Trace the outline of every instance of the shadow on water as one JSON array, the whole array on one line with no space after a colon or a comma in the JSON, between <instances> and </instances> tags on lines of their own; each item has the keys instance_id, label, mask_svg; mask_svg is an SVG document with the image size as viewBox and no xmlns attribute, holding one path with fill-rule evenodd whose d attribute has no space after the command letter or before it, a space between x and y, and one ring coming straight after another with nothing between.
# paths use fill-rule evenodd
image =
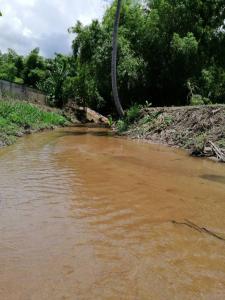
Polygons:
<instances>
[{"instance_id":1,"label":"shadow on water","mask_svg":"<svg viewBox=\"0 0 225 300\"><path fill-rule=\"evenodd\" d=\"M220 183L225 184L225 176L213 175L209 174L205 174L205 175L200 176L201 178L207 180Z\"/></svg>"},{"instance_id":2,"label":"shadow on water","mask_svg":"<svg viewBox=\"0 0 225 300\"><path fill-rule=\"evenodd\" d=\"M88 135L100 137L102 136L103 137L109 136L110 137L116 137L116 134L113 132L109 130L101 130L97 131L85 130L81 131L77 130L79 131L63 131L63 136L79 136Z\"/></svg>"},{"instance_id":3,"label":"shadow on water","mask_svg":"<svg viewBox=\"0 0 225 300\"><path fill-rule=\"evenodd\" d=\"M82 123L80 124L72 125L73 128L102 128L104 129L109 128L111 127L105 124L88 123Z\"/></svg>"}]
</instances>

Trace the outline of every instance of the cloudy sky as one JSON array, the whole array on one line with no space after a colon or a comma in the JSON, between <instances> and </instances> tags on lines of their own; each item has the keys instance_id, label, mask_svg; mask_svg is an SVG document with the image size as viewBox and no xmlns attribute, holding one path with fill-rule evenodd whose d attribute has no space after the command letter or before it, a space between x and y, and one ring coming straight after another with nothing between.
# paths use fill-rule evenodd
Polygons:
<instances>
[{"instance_id":1,"label":"cloudy sky","mask_svg":"<svg viewBox=\"0 0 225 300\"><path fill-rule=\"evenodd\" d=\"M73 25L79 20L86 25L94 18L101 18L103 14L107 4L106 0L0 0L0 10L3 15L0 19L0 49L3 53L9 48L13 48L20 54L26 54L32 49L36 47L40 47L41 54L48 57L52 56L55 52L68 53L70 52L72 36L67 33L67 29Z\"/></svg>"}]
</instances>

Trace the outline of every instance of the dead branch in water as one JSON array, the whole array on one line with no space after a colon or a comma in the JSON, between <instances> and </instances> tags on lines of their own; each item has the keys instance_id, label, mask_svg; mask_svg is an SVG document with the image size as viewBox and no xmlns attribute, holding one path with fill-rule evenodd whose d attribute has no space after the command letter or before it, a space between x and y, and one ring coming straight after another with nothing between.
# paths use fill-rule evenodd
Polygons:
<instances>
[{"instance_id":1,"label":"dead branch in water","mask_svg":"<svg viewBox=\"0 0 225 300\"><path fill-rule=\"evenodd\" d=\"M202 157L210 157L215 156L218 160L219 161L225 163L225 151L217 146L216 144L211 141L205 141L203 146L199 150L197 147L193 148L190 154L191 156Z\"/></svg>"},{"instance_id":2,"label":"dead branch in water","mask_svg":"<svg viewBox=\"0 0 225 300\"><path fill-rule=\"evenodd\" d=\"M222 150L211 141L209 141L210 147L211 145L212 150L218 159L219 161L224 162L225 162L225 152Z\"/></svg>"},{"instance_id":3,"label":"dead branch in water","mask_svg":"<svg viewBox=\"0 0 225 300\"><path fill-rule=\"evenodd\" d=\"M220 240L225 241L225 238L222 237L211 231L204 227L200 227L192 222L188 220L184 220L184 222L179 222L174 220L170 221L174 224L180 225L184 225L196 230L201 233L206 233Z\"/></svg>"}]
</instances>

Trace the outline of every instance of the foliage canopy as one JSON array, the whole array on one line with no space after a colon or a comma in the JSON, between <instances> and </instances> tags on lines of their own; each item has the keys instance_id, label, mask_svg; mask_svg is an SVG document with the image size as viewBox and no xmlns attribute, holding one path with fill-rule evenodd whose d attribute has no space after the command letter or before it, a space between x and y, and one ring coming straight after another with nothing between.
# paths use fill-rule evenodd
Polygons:
<instances>
[{"instance_id":1,"label":"foliage canopy","mask_svg":"<svg viewBox=\"0 0 225 300\"><path fill-rule=\"evenodd\" d=\"M135 103L140 104L150 101L154 106L171 105L188 105L192 103L225 103L225 0L149 0L143 2L127 0L122 2L120 21L118 45L118 82L119 92L123 107L128 108ZM116 6L115 0L104 14L102 21L94 20L87 27L78 21L69 31L75 35L72 44L72 56L57 55L51 59L45 59L39 55L39 49L34 49L27 57L22 57L12 50L5 54L0 53L0 78L26 84L30 86L37 87L48 93L51 103L61 107L67 99L72 99L105 113L111 113L114 109L111 90L111 54L113 25Z\"/></svg>"}]
</instances>

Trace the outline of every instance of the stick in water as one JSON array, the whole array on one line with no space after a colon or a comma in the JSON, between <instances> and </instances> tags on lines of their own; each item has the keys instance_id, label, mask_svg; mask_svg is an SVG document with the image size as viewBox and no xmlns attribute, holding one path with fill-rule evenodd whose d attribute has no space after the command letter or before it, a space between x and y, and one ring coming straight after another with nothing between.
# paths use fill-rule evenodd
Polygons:
<instances>
[{"instance_id":1,"label":"stick in water","mask_svg":"<svg viewBox=\"0 0 225 300\"><path fill-rule=\"evenodd\" d=\"M211 231L204 227L200 227L192 222L188 220L184 220L184 222L180 222L173 220L172 219L172 223L175 224L180 225L184 225L196 230L199 232L204 233L206 233L218 239L225 241L225 238L222 237Z\"/></svg>"}]
</instances>

